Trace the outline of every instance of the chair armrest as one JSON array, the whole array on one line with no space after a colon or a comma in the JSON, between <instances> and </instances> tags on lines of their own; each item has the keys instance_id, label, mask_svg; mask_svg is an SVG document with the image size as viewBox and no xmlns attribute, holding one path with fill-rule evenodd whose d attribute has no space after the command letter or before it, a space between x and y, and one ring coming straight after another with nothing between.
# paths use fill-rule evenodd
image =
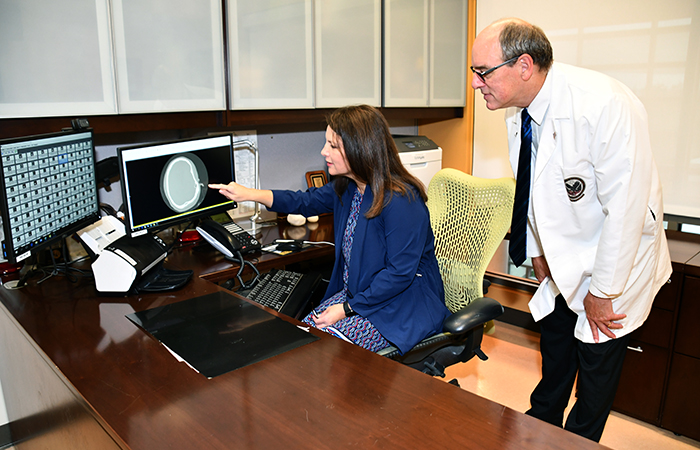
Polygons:
<instances>
[{"instance_id":1,"label":"chair armrest","mask_svg":"<svg viewBox=\"0 0 700 450\"><path fill-rule=\"evenodd\" d=\"M482 297L472 301L465 307L449 316L445 321L443 325L443 331L456 335L465 333L483 324L500 316L504 311L503 306L495 300L487 297Z\"/></svg>"}]
</instances>

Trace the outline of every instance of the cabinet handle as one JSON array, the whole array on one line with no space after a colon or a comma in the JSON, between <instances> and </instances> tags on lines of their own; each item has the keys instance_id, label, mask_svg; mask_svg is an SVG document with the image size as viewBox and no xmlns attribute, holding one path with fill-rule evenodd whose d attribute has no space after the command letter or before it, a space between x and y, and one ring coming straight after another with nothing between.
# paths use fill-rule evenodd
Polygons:
<instances>
[{"instance_id":1,"label":"cabinet handle","mask_svg":"<svg viewBox=\"0 0 700 450\"><path fill-rule=\"evenodd\" d=\"M627 349L633 351L641 353L643 353L643 349L639 346L635 347L632 347L628 346Z\"/></svg>"}]
</instances>

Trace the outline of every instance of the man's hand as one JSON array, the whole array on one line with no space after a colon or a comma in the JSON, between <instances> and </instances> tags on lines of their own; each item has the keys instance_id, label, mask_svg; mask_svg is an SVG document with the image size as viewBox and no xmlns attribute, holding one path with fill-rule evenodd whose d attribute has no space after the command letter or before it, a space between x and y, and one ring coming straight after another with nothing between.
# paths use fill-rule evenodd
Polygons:
<instances>
[{"instance_id":1,"label":"man's hand","mask_svg":"<svg viewBox=\"0 0 700 450\"><path fill-rule=\"evenodd\" d=\"M546 260L544 256L537 257L532 257L531 259L536 278L541 283L547 277L551 278L551 274Z\"/></svg>"},{"instance_id":2,"label":"man's hand","mask_svg":"<svg viewBox=\"0 0 700 450\"><path fill-rule=\"evenodd\" d=\"M611 299L597 297L588 292L584 300L584 306L587 319L593 335L594 340L597 344L599 341L599 330L604 334L613 339L617 337L611 330L624 328L622 324L615 322L626 318L626 314L617 314L613 311Z\"/></svg>"}]
</instances>

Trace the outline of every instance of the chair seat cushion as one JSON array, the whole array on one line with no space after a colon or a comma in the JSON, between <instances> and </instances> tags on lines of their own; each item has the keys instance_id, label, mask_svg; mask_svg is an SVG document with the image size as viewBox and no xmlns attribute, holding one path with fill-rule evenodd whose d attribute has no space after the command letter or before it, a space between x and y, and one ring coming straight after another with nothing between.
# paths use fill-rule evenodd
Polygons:
<instances>
[{"instance_id":1,"label":"chair seat cushion","mask_svg":"<svg viewBox=\"0 0 700 450\"><path fill-rule=\"evenodd\" d=\"M467 334L476 328L485 324L485 323L498 317L504 312L502 305L495 300L487 297L482 297L473 301L465 307L449 316L445 321L442 332L424 339L405 354L406 357L414 353L422 353L429 349L435 350L448 345L453 345L458 341L465 339ZM400 355L399 350L395 347L391 346L377 352L379 355L394 359Z\"/></svg>"}]
</instances>

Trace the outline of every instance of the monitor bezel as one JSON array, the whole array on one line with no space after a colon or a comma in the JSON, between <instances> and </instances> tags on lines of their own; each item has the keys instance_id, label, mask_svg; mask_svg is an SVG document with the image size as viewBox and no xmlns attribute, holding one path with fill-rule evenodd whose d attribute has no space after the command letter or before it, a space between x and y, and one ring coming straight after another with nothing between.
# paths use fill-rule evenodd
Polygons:
<instances>
[{"instance_id":1,"label":"monitor bezel","mask_svg":"<svg viewBox=\"0 0 700 450\"><path fill-rule=\"evenodd\" d=\"M66 130L59 132L31 135L0 139L0 145L6 145L21 142L26 142L44 139L49 139L66 136L88 134L90 143L92 158L92 168L93 190L95 200L93 212L86 216L58 230L52 235L39 242L32 244L31 248L19 254L16 253L13 245L9 245L13 237L9 216L9 208L3 162L0 157L0 169L2 173L0 177L0 214L3 218L3 229L4 233L3 252L8 262L12 264L17 264L60 242L74 234L78 231L98 221L101 217L96 175L96 159L93 128L85 128L78 130Z\"/></svg>"},{"instance_id":2,"label":"monitor bezel","mask_svg":"<svg viewBox=\"0 0 700 450\"><path fill-rule=\"evenodd\" d=\"M126 234L131 237L135 237L149 233L155 233L179 224L218 214L237 208L237 202L221 197L225 200L221 205L217 205L204 210L194 212L190 211L169 218L165 218L146 228L140 226L135 229L132 224L131 207L127 186L126 168L123 154L128 151L139 150L161 146L179 145L193 142L228 138L231 162L231 181L235 181L235 166L233 142L233 137L229 134L211 135L165 141L149 142L117 148L117 152L125 227ZM176 152L168 154L176 154L181 152Z\"/></svg>"}]
</instances>

